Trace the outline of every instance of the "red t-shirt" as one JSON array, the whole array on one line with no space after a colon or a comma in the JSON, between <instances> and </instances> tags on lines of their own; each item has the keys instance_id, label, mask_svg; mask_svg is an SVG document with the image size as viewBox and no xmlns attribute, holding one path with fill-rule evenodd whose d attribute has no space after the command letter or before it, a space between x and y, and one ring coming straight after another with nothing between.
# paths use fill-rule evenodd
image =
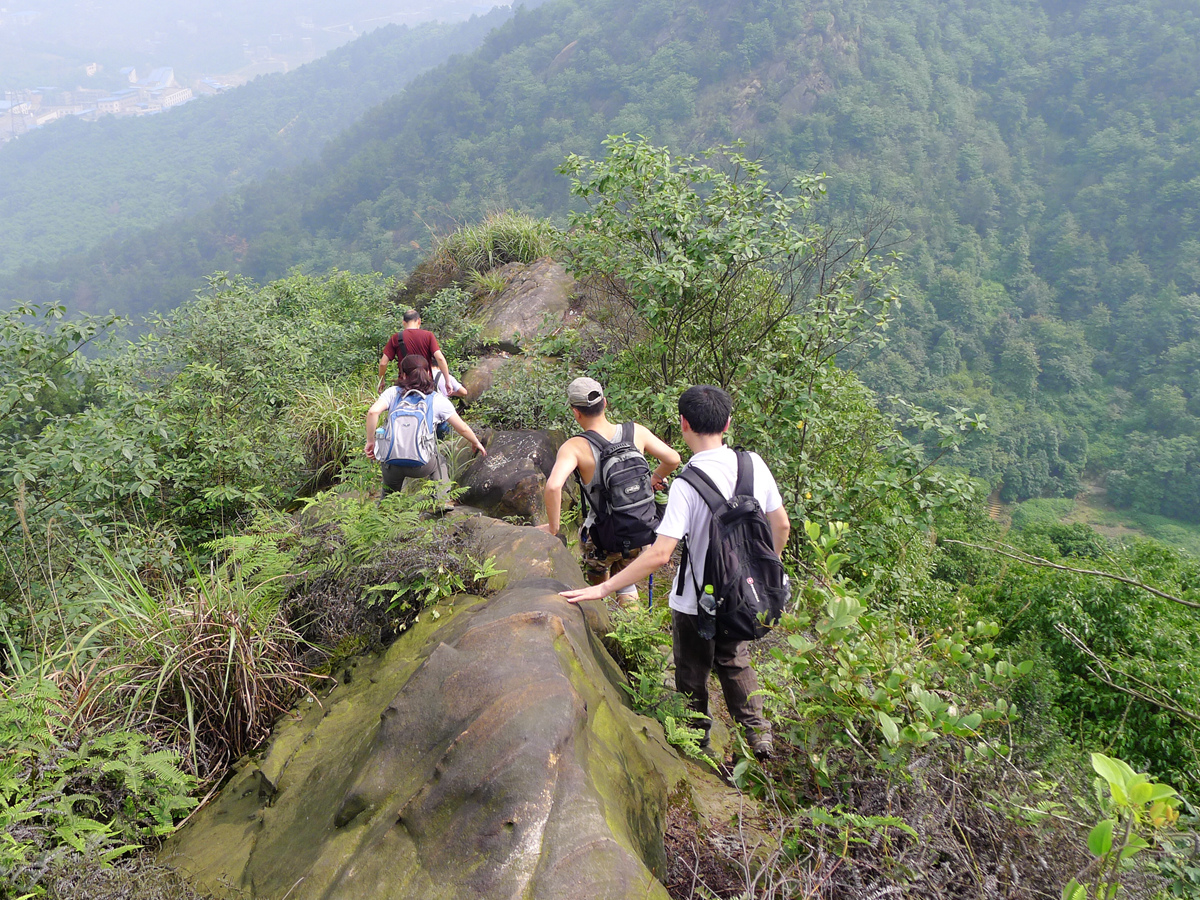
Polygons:
<instances>
[{"instance_id":1,"label":"red t-shirt","mask_svg":"<svg viewBox=\"0 0 1200 900\"><path fill-rule=\"evenodd\" d=\"M402 359L404 355L414 355L423 356L429 361L431 370L437 367L433 354L441 349L434 333L421 329L406 329L401 332L393 334L385 346L383 356L390 361L398 358Z\"/></svg>"}]
</instances>

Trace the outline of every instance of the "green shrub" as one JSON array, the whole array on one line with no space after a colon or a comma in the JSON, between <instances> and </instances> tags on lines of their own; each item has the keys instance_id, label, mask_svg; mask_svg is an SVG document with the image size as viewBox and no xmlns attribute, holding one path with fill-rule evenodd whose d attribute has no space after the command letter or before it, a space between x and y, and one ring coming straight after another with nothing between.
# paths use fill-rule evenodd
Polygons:
<instances>
[{"instance_id":1,"label":"green shrub","mask_svg":"<svg viewBox=\"0 0 1200 900\"><path fill-rule=\"evenodd\" d=\"M866 604L866 595L838 574L851 557L840 550L846 527L834 522L826 529L806 521L804 531L811 546L816 574L802 589L803 608L780 625L787 642L772 650L773 663L761 669L767 708L791 743L802 749L818 779L829 782L828 762L839 748L857 750L885 760L900 759L945 739L962 742L970 753L1007 755L1000 730L1012 713L1007 697L1011 682L1031 671L1032 662L1016 663L992 644L1000 627L984 620L955 630L936 629L924 640L885 611L872 611Z\"/></svg>"},{"instance_id":2,"label":"green shrub","mask_svg":"<svg viewBox=\"0 0 1200 900\"><path fill-rule=\"evenodd\" d=\"M482 326L470 319L471 294L459 288L451 287L439 291L421 305L422 326L436 335L449 363L452 374L460 375L479 352L481 346L480 339Z\"/></svg>"},{"instance_id":3,"label":"green shrub","mask_svg":"<svg viewBox=\"0 0 1200 900\"><path fill-rule=\"evenodd\" d=\"M1193 674L1200 665L1200 653L1196 649L1194 611L1130 584L1089 573L1106 571L1140 582L1194 604L1200 567L1192 557L1147 540L1128 547L1109 543L1079 526L1051 525L1016 533L1012 552L1037 556L1049 565L1020 562L973 548L954 548L953 555L969 562L958 569L963 578L958 587L974 616L994 618L1006 624L997 641L1002 645L1035 644L1046 665L1038 670L1040 715L1057 719L1056 729L1085 749L1101 748L1189 793L1200 784L1200 749L1195 726L1200 719L1200 692ZM1050 566L1060 566L1083 571L1064 571Z\"/></svg>"},{"instance_id":4,"label":"green shrub","mask_svg":"<svg viewBox=\"0 0 1200 900\"><path fill-rule=\"evenodd\" d=\"M441 486L434 482L420 482L416 490L390 494L380 502L359 499L378 484L378 467L359 458L348 469L350 491L322 493L308 501L298 523L277 513L262 512L244 534L216 541L210 547L223 556L225 566L239 569L256 591L269 591L282 598L282 608L289 623L306 641L306 661L314 668L326 666L339 648L387 645L425 610L461 592L485 593L488 579L495 573L491 559L481 559L462 521L428 514L444 502Z\"/></svg>"},{"instance_id":5,"label":"green shrub","mask_svg":"<svg viewBox=\"0 0 1200 900\"><path fill-rule=\"evenodd\" d=\"M496 373L492 385L471 407L469 414L472 421L478 421L497 429L559 429L571 435L577 428L567 402L566 387L573 377L567 360L537 356L515 358Z\"/></svg>"},{"instance_id":6,"label":"green shrub","mask_svg":"<svg viewBox=\"0 0 1200 900\"><path fill-rule=\"evenodd\" d=\"M712 760L702 751L699 742L704 733L692 724L700 715L689 708L686 697L666 686L667 672L672 664L670 626L670 612L665 604L653 609L636 604L626 608L620 608L614 612L614 630L606 636L615 648L615 654L629 676L630 682L625 688L636 711L655 718L663 725L667 740L687 755L710 764Z\"/></svg>"},{"instance_id":7,"label":"green shrub","mask_svg":"<svg viewBox=\"0 0 1200 900\"><path fill-rule=\"evenodd\" d=\"M0 760L0 896L16 896L25 891L37 891L46 871L71 856L84 855L92 866L100 866L173 829L175 821L197 804L190 794L197 782L181 770L180 753L169 747L152 745L146 735L127 731L75 731L68 701L45 672L35 672L22 677L0 680L0 745L6 749Z\"/></svg>"}]
</instances>

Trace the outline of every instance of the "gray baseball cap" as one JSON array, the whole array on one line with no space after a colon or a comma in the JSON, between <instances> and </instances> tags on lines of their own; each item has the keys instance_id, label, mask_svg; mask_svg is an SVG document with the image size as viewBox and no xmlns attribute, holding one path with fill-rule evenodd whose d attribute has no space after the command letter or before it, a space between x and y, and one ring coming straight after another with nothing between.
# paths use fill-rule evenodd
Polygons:
<instances>
[{"instance_id":1,"label":"gray baseball cap","mask_svg":"<svg viewBox=\"0 0 1200 900\"><path fill-rule=\"evenodd\" d=\"M569 404L574 407L590 407L605 398L602 386L594 379L587 377L578 377L570 383L567 390Z\"/></svg>"}]
</instances>

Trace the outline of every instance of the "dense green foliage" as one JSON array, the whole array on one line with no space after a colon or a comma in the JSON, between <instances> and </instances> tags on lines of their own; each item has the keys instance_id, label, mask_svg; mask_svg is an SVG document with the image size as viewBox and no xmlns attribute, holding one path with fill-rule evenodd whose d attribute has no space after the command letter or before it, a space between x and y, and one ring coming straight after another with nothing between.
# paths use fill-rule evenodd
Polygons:
<instances>
[{"instance_id":1,"label":"dense green foliage","mask_svg":"<svg viewBox=\"0 0 1200 900\"><path fill-rule=\"evenodd\" d=\"M1105 748L1141 769L1145 768L1192 792L1200 782L1200 746L1196 739L1200 702L1192 672L1200 665L1200 646L1197 642L1197 610L1123 582L1039 564L1019 563L984 550L956 547L938 565L939 576L959 588L974 614L992 617L1005 624L997 643L1019 648L1041 660L1024 701L1033 723L1029 738L1038 743L1057 733L1085 745ZM1035 520L1015 535L1014 555L1074 570L1102 571L1137 579L1190 604L1196 603L1200 572L1194 558L1156 543L1142 542L1127 546L1111 543L1085 525L1066 526ZM986 530L972 529L965 541L976 545ZM958 536L956 528L943 533Z\"/></svg>"},{"instance_id":2,"label":"dense green foliage","mask_svg":"<svg viewBox=\"0 0 1200 900\"><path fill-rule=\"evenodd\" d=\"M268 75L224 95L200 98L165 115L139 118L105 118L93 123L64 119L0 149L0 275L25 264L85 250L110 236L148 227L209 207L216 199L275 170L284 170L317 156L326 143L374 105L399 92L409 80L455 53L469 52L510 13L498 10L458 25L427 24L411 29L392 26L377 30L288 75ZM72 308L86 308L83 298L77 298Z\"/></svg>"},{"instance_id":3,"label":"dense green foliage","mask_svg":"<svg viewBox=\"0 0 1200 900\"><path fill-rule=\"evenodd\" d=\"M956 461L1003 490L1005 499L1075 493L1083 479L1113 470L1113 499L1146 512L1195 516L1195 431L1196 247L1187 234L1194 209L1197 19L1188 7L1159 0L1042 5L1025 0L992 0L979 4L826 0L811 8L783 0L760 0L732 7L696 0L676 4L562 0L518 15L472 55L424 76L331 144L320 161L245 191L196 218L10 282L10 295L128 311L175 304L213 268L276 278L294 264L378 271L412 264L433 228L508 204L561 216L569 206L566 185L553 172L569 152L595 156L608 133L640 134L687 152L742 137L778 171L826 171L833 220L895 221L890 234L907 259L898 288L904 298L888 349L859 367L875 390L941 411L968 406L987 415L993 429L970 442Z\"/></svg>"},{"instance_id":4,"label":"dense green foliage","mask_svg":"<svg viewBox=\"0 0 1200 900\"><path fill-rule=\"evenodd\" d=\"M216 275L204 295L149 324L140 340L86 358L79 350L116 323L109 320L62 321L62 309L17 309L0 319L4 504L0 535L0 839L0 897L42 888L41 880L100 865L166 833L193 805L197 779L218 779L229 764L257 745L314 675L346 655L390 640L427 607L463 591L481 590L495 569L473 556L468 539L450 521L421 521L433 500L419 493L373 502L379 471L360 457L364 389L390 325L389 285L369 278L337 274L321 280L297 276L264 287ZM344 480L345 495L317 494L301 521L286 513L317 481Z\"/></svg>"},{"instance_id":5,"label":"dense green foliage","mask_svg":"<svg viewBox=\"0 0 1200 900\"><path fill-rule=\"evenodd\" d=\"M59 310L19 310L4 317L8 510L3 534L0 687L16 709L40 709L50 736L31 744L40 779L2 783L5 887L31 888L46 864L95 865L166 829L187 809L191 774L215 777L232 758L256 744L312 676L337 675L348 656L392 639L430 605L479 588L493 572L449 520L421 518L434 493L369 499L379 475L355 450L369 379L391 321L393 285L339 273L324 279L296 275L261 288L241 278L215 275L204 294L150 324L145 337L90 361L74 351L108 322L62 323ZM1186 790L1195 780L1192 720L1200 703L1187 677L1194 652L1185 608L1145 602L1140 589L1070 573L1008 565L981 551L938 548L929 534L987 536L971 485L938 471L896 429L927 431L949 447L974 429L966 416L947 422L908 405L902 417L883 414L855 375L836 368L838 347L881 342L889 307L867 253L850 284L804 295L821 314L779 318L758 347L783 367L734 367L736 440L762 451L776 473L796 529L786 557L802 593L762 671L784 758L764 771L743 749L728 772L749 794L777 805L780 845L760 872L802 880L841 879L838 859L871 859L872 884L883 886L954 860L967 897L994 872L1055 888L1085 862L1083 837L1066 848L1052 829L1034 832L1060 869L1003 849L1014 819L1034 825L1060 807L1045 777L1021 785L1004 773L1036 766L1067 780L1083 749L1100 745ZM562 332L530 349L539 359L470 415L561 418L562 384L585 364L637 418L666 422L676 388L646 383L641 309L634 306L629 346L597 347L595 334ZM1195 591L1192 561L1154 546L1119 551L1086 529L1040 532L1031 527L1024 540L1043 557L1119 555L1115 566L1190 599ZM664 638L654 615L619 626L615 637L633 661L632 700L661 717L677 745L700 753L678 698L662 688ZM987 822L987 842L944 823L915 840L921 802L949 803L936 786L962 783L954 795ZM415 299L461 351L472 346L479 330L462 319L470 296L453 286ZM625 213L647 228L697 198L650 190ZM684 328L679 378L710 371L722 349ZM628 233L629 221L579 221L566 247ZM751 303L777 288L761 258L729 301ZM286 513L312 485L320 467L343 489L313 497L300 517ZM804 241L823 232L802 220L788 239ZM618 152L605 163L618 181L629 176ZM660 275L688 263L675 257L660 262ZM885 836L886 853L874 856L871 834ZM27 715L13 728L45 734ZM908 808L891 807L897 778ZM646 147L669 174L671 155ZM801 844L825 848L816 858L796 853ZM865 784L881 802L855 801ZM1104 821L1106 806L1083 811Z\"/></svg>"}]
</instances>

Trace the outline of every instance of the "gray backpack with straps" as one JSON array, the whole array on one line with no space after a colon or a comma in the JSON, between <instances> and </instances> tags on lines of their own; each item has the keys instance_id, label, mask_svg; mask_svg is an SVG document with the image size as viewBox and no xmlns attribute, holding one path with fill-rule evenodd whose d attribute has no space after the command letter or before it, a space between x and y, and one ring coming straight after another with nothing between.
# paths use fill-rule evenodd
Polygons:
<instances>
[{"instance_id":1,"label":"gray backpack with straps","mask_svg":"<svg viewBox=\"0 0 1200 900\"><path fill-rule=\"evenodd\" d=\"M591 541L601 550L626 554L653 542L660 517L655 498L650 469L645 457L634 444L634 423L625 422L613 441L608 441L595 432L585 431L582 436L599 452L597 479L600 486L600 502L594 511L594 523L588 528ZM581 491L581 496L587 497L586 491Z\"/></svg>"}]
</instances>

